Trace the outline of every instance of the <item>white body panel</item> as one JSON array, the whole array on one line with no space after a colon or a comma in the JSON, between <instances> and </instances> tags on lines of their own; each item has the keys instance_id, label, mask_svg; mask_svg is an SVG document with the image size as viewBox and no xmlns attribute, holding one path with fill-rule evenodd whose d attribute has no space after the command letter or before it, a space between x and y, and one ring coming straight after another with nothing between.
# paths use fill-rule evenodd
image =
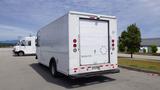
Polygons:
<instances>
[{"instance_id":1,"label":"white body panel","mask_svg":"<svg viewBox=\"0 0 160 90\"><path fill-rule=\"evenodd\" d=\"M91 72L101 71L115 69L117 68L117 21L115 17L113 16L108 16L95 14L76 12L71 11L67 14L51 23L39 30L37 34L38 41L39 45L37 48L38 63L39 62L49 67L49 63L52 57L56 60L57 67L57 71L62 73L66 75L73 75ZM74 39L76 39L76 42L73 42ZM74 44L76 44L75 48Z\"/></svg>"},{"instance_id":2,"label":"white body panel","mask_svg":"<svg viewBox=\"0 0 160 90\"><path fill-rule=\"evenodd\" d=\"M26 37L22 38L19 42L25 41L23 42L25 42L23 46L20 44L19 44L15 46L14 47L14 51L18 53L19 52L21 51L25 53L23 54L27 54L25 55L30 54L36 54L36 48L35 44L37 43L35 43L36 37L34 36L30 37Z\"/></svg>"}]
</instances>

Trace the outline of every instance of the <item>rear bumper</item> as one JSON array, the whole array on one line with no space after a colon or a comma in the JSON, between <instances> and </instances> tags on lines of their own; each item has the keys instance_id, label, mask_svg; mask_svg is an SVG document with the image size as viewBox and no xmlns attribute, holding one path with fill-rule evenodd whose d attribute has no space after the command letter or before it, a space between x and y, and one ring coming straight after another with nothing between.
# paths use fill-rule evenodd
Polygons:
<instances>
[{"instance_id":1,"label":"rear bumper","mask_svg":"<svg viewBox=\"0 0 160 90\"><path fill-rule=\"evenodd\" d=\"M97 75L110 74L119 73L121 71L118 69L112 69L110 70L100 71L94 72L84 73L80 74L70 75L71 78L75 78L84 77L97 76Z\"/></svg>"}]
</instances>

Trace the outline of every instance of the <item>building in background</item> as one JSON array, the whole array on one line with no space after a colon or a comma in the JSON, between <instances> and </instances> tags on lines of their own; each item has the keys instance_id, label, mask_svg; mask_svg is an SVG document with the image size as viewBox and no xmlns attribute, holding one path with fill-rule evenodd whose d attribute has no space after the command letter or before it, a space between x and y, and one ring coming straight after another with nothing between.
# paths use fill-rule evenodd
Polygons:
<instances>
[{"instance_id":1,"label":"building in background","mask_svg":"<svg viewBox=\"0 0 160 90\"><path fill-rule=\"evenodd\" d=\"M150 45L151 46L152 45L156 45L158 50L157 49L157 53L160 53L160 38L145 38L147 39L142 39L140 50L140 52L144 52L144 48L146 52L147 53L151 53Z\"/></svg>"}]
</instances>

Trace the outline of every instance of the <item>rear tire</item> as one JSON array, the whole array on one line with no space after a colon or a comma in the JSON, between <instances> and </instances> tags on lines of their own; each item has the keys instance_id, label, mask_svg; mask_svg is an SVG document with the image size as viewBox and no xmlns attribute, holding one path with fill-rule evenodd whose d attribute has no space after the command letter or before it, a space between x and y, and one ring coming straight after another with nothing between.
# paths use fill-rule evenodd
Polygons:
<instances>
[{"instance_id":1,"label":"rear tire","mask_svg":"<svg viewBox=\"0 0 160 90\"><path fill-rule=\"evenodd\" d=\"M58 77L58 74L56 64L52 62L50 68L51 75L54 77Z\"/></svg>"},{"instance_id":2,"label":"rear tire","mask_svg":"<svg viewBox=\"0 0 160 90\"><path fill-rule=\"evenodd\" d=\"M18 56L24 56L24 52L20 51L18 54Z\"/></svg>"}]
</instances>

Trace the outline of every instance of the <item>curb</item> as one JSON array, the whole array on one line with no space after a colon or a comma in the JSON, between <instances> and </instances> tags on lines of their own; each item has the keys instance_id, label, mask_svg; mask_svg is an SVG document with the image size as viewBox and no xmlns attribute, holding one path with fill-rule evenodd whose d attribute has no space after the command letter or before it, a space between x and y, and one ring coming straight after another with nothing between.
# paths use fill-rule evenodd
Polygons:
<instances>
[{"instance_id":1,"label":"curb","mask_svg":"<svg viewBox=\"0 0 160 90\"><path fill-rule=\"evenodd\" d=\"M153 76L160 76L160 73L158 72L150 71L142 69L139 69L131 67L126 66L118 65L120 68L124 68L130 70L141 72L149 73Z\"/></svg>"}]
</instances>

